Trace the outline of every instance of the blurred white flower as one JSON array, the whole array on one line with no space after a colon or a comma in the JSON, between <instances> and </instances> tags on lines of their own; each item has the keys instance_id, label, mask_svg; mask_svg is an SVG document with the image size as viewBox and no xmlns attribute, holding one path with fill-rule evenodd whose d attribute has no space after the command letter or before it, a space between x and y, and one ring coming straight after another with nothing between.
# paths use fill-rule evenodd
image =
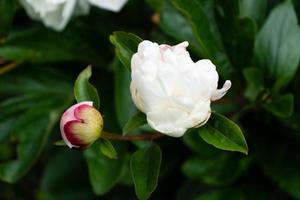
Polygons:
<instances>
[{"instance_id":1,"label":"blurred white flower","mask_svg":"<svg viewBox=\"0 0 300 200\"><path fill-rule=\"evenodd\" d=\"M32 18L43 22L46 27L52 28L58 31L62 31L70 20L72 16L77 15L83 15L88 13L90 9L90 4L97 6L97 7L112 11L117 12L123 7L127 0L19 0L25 9L28 15Z\"/></svg>"},{"instance_id":2,"label":"blurred white flower","mask_svg":"<svg viewBox=\"0 0 300 200\"><path fill-rule=\"evenodd\" d=\"M205 124L209 118L211 113L210 105L211 101L217 100L223 97L231 86L231 82L227 80L221 89L217 89L218 83L218 74L214 65L211 61L206 59L200 60L194 63L186 49L188 42L181 43L175 46L161 45L147 41L142 41L138 47L138 52L133 55L131 62L131 75L132 79L130 88L133 100L138 109L146 114L149 125L156 130L170 136L179 137L183 135L187 129L194 127L198 127Z\"/></svg>"}]
</instances>

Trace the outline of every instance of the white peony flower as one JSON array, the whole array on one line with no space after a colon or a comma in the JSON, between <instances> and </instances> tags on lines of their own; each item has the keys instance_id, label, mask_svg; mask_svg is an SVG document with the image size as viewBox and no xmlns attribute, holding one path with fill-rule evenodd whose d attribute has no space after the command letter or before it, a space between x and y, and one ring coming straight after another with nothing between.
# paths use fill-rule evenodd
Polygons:
<instances>
[{"instance_id":1,"label":"white peony flower","mask_svg":"<svg viewBox=\"0 0 300 200\"><path fill-rule=\"evenodd\" d=\"M90 4L97 6L97 7L116 12L120 10L127 1L128 0L19 0L22 5L25 9L28 15L32 18L43 22L46 27L52 28L58 31L62 31L70 20L72 16L77 15L83 15L88 13L90 9Z\"/></svg>"},{"instance_id":2,"label":"white peony flower","mask_svg":"<svg viewBox=\"0 0 300 200\"><path fill-rule=\"evenodd\" d=\"M179 137L183 135L187 129L204 125L210 117L211 112L210 105L211 101L217 100L223 97L231 86L231 82L227 80L221 89L217 89L218 83L218 74L214 65L211 61L206 59L200 60L194 63L186 49L188 42L181 43L175 46L161 45L147 41L142 41L138 47L138 52L134 54L131 60L131 77L132 79L130 87L132 98L137 108L146 114L149 125L156 130L170 136Z\"/></svg>"},{"instance_id":3,"label":"white peony flower","mask_svg":"<svg viewBox=\"0 0 300 200\"><path fill-rule=\"evenodd\" d=\"M88 0L91 4L100 8L102 8L106 10L109 10L115 12L119 12L123 6L124 6L127 1L128 0Z\"/></svg>"}]
</instances>

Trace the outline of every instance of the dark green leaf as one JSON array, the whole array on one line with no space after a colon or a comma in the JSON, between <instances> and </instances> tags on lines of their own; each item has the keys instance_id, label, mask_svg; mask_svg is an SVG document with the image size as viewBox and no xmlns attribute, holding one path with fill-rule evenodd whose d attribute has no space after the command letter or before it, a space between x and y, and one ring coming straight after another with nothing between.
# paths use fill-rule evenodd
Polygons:
<instances>
[{"instance_id":1,"label":"dark green leaf","mask_svg":"<svg viewBox=\"0 0 300 200\"><path fill-rule=\"evenodd\" d=\"M74 200L93 199L94 195L88 182L85 176L81 176L80 173L85 171L86 167L81 153L71 150L68 148L60 148L60 151L52 151L51 157L47 159L47 164L44 169L42 175L40 179L40 188L36 188L38 192L37 193L37 199L54 200ZM76 174L74 174L74 170L70 170L70 166L76 166ZM68 164L62 164L66 162Z\"/></svg>"},{"instance_id":2,"label":"dark green leaf","mask_svg":"<svg viewBox=\"0 0 300 200\"><path fill-rule=\"evenodd\" d=\"M100 149L103 154L104 155L109 158L112 159L117 159L117 153L114 147L109 140L105 139L101 139L100 142Z\"/></svg>"},{"instance_id":3,"label":"dark green leaf","mask_svg":"<svg viewBox=\"0 0 300 200\"><path fill-rule=\"evenodd\" d=\"M272 99L268 100L268 102L264 104L263 105L263 106L266 110L279 117L288 117L292 115L293 111L294 103L294 99L293 94L288 94L284 95L275 97Z\"/></svg>"},{"instance_id":4,"label":"dark green leaf","mask_svg":"<svg viewBox=\"0 0 300 200\"><path fill-rule=\"evenodd\" d=\"M147 123L146 115L143 113L139 111L133 115L128 121L123 128L123 133L124 135L131 132L132 131L137 128Z\"/></svg>"},{"instance_id":5,"label":"dark green leaf","mask_svg":"<svg viewBox=\"0 0 300 200\"><path fill-rule=\"evenodd\" d=\"M90 44L86 42L79 31L67 31L59 33L52 31L48 29L38 28L27 28L24 30L20 30L17 32L8 35L4 43L0 45L0 58L3 58L7 60L21 61L42 62L67 61L84 61L88 63L99 61L99 56L94 51Z\"/></svg>"},{"instance_id":6,"label":"dark green leaf","mask_svg":"<svg viewBox=\"0 0 300 200\"><path fill-rule=\"evenodd\" d=\"M115 107L118 120L119 123L121 127L123 127L131 116L135 113L136 109L136 108L132 101L130 90L130 84L131 80L130 71L126 70L118 60L115 60L114 66L115 74L115 85L114 83L115 91Z\"/></svg>"},{"instance_id":7,"label":"dark green leaf","mask_svg":"<svg viewBox=\"0 0 300 200\"><path fill-rule=\"evenodd\" d=\"M240 16L243 17L249 17L256 21L256 24L261 25L265 17L267 8L267 0L240 0Z\"/></svg>"},{"instance_id":8,"label":"dark green leaf","mask_svg":"<svg viewBox=\"0 0 300 200\"><path fill-rule=\"evenodd\" d=\"M124 143L115 145L119 154L120 152L118 159L110 159L101 153L100 148L100 143L94 143L91 148L85 150L84 154L88 165L90 181L94 191L98 195L102 195L108 192L112 188L116 185L121 176L122 170L125 163L124 157L125 149Z\"/></svg>"},{"instance_id":9,"label":"dark green leaf","mask_svg":"<svg viewBox=\"0 0 300 200\"><path fill-rule=\"evenodd\" d=\"M14 4L15 4L14 0L1 0L0 3L0 41L2 36L6 35L10 27L13 20L14 12ZM1 44L1 40L0 42Z\"/></svg>"},{"instance_id":10,"label":"dark green leaf","mask_svg":"<svg viewBox=\"0 0 300 200\"><path fill-rule=\"evenodd\" d=\"M258 96L262 91L264 89L262 73L259 69L255 68L247 68L243 70L243 74L245 78L247 83L247 87L244 93L245 97L252 101L255 101Z\"/></svg>"},{"instance_id":11,"label":"dark green leaf","mask_svg":"<svg viewBox=\"0 0 300 200\"><path fill-rule=\"evenodd\" d=\"M204 157L196 157L189 159L184 163L182 167L183 173L187 176L192 179L199 180L204 183L210 185L226 185L231 183L235 181L245 170L250 162L249 157L240 158L236 155L222 152L212 157L202 158Z\"/></svg>"},{"instance_id":12,"label":"dark green leaf","mask_svg":"<svg viewBox=\"0 0 300 200\"><path fill-rule=\"evenodd\" d=\"M217 66L218 70L223 78L228 78L232 70L232 68L227 56L224 53L223 45L222 44L219 33L217 29L214 17L214 8L213 1L203 0L199 1L195 0L188 0L190 1L182 0L171 0L177 9L180 10L187 19L191 26L194 34L198 42L201 47L202 56L211 59Z\"/></svg>"},{"instance_id":13,"label":"dark green leaf","mask_svg":"<svg viewBox=\"0 0 300 200\"><path fill-rule=\"evenodd\" d=\"M75 98L77 102L87 101L91 101L93 102L93 106L99 109L100 103L100 101L97 89L91 84L90 85L89 78L91 77L92 73L91 66L89 66L81 72L76 80L74 87L74 92Z\"/></svg>"},{"instance_id":14,"label":"dark green leaf","mask_svg":"<svg viewBox=\"0 0 300 200\"><path fill-rule=\"evenodd\" d=\"M7 97L0 105L2 111L1 122L5 122L4 119L11 119L12 117L17 120L12 121L4 128L1 133L5 135L9 134L10 137L4 137L3 142L8 142L17 141L16 150L17 157L12 157L0 163L0 179L10 183L14 183L25 175L41 153L51 131L59 118L61 112L70 104L73 99L71 92L71 85L65 82L65 78L60 79L59 73L48 69L46 67L34 68L27 66L26 68L15 70L13 73L7 74L0 79L0 90L2 95ZM49 79L46 77L56 74ZM24 104L22 106L22 100L24 100ZM48 98L50 94L52 98Z\"/></svg>"},{"instance_id":15,"label":"dark green leaf","mask_svg":"<svg viewBox=\"0 0 300 200\"><path fill-rule=\"evenodd\" d=\"M183 139L184 143L193 151L199 155L203 157L213 157L220 153L222 151L218 149L207 143L202 139L198 133L199 132L195 129L196 130L192 130L184 134Z\"/></svg>"},{"instance_id":16,"label":"dark green leaf","mask_svg":"<svg viewBox=\"0 0 300 200\"><path fill-rule=\"evenodd\" d=\"M142 42L142 39L135 35L131 33L121 32L114 32L113 35L110 36L110 40L113 45L114 45L116 49L115 50L117 56L123 65L129 70L131 69L131 63L130 65L132 55L136 52L137 52L137 48L139 43Z\"/></svg>"},{"instance_id":17,"label":"dark green leaf","mask_svg":"<svg viewBox=\"0 0 300 200\"><path fill-rule=\"evenodd\" d=\"M238 125L237 125L232 121L225 117L219 114L213 113L211 117L206 125L198 129L199 133L203 140L217 148L225 150L232 151L243 152L241 153L247 154L248 152L248 147L242 132Z\"/></svg>"},{"instance_id":18,"label":"dark green leaf","mask_svg":"<svg viewBox=\"0 0 300 200\"><path fill-rule=\"evenodd\" d=\"M296 199L300 199L300 181L299 183L300 176L300 172L299 170L300 166L300 162L299 155L296 153L300 151L299 144L299 138L290 138L284 137L286 134L286 132L279 136L274 134L275 130L273 129L272 133L266 137L262 138L256 142L254 149L257 159L266 175L270 177L276 184L280 188ZM270 141L270 136L272 138Z\"/></svg>"},{"instance_id":19,"label":"dark green leaf","mask_svg":"<svg viewBox=\"0 0 300 200\"><path fill-rule=\"evenodd\" d=\"M174 7L169 0L158 1L156 0L148 0L147 2L160 12L160 16L159 25L162 30L167 34L173 37L179 41L180 42L184 41L188 41L193 50L197 52L200 56L201 54L201 47L197 41L197 40L194 35L191 27L187 21ZM180 27L180 29L177 28Z\"/></svg>"},{"instance_id":20,"label":"dark green leaf","mask_svg":"<svg viewBox=\"0 0 300 200\"><path fill-rule=\"evenodd\" d=\"M131 166L131 172L135 187L135 191L137 196L139 200L145 200L149 198L151 194L155 189L156 188L159 175L161 160L161 151L158 145L154 144L153 144L147 148L141 149L137 151L132 155L130 164Z\"/></svg>"},{"instance_id":21,"label":"dark green leaf","mask_svg":"<svg viewBox=\"0 0 300 200\"><path fill-rule=\"evenodd\" d=\"M275 82L274 91L276 92L282 87L286 85L293 77L298 67L300 58L300 28L297 21L297 17L292 4L290 0L285 1L278 6L273 9L264 25L257 35L255 43L255 57L256 63L259 67L263 69L264 73L264 77L268 79L272 84Z\"/></svg>"}]
</instances>

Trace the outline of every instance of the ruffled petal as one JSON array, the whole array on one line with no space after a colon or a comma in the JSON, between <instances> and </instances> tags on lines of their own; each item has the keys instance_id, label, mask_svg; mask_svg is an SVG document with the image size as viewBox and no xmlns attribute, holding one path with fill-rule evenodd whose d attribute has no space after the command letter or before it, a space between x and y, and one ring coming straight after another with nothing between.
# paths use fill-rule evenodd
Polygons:
<instances>
[{"instance_id":1,"label":"ruffled petal","mask_svg":"<svg viewBox=\"0 0 300 200\"><path fill-rule=\"evenodd\" d=\"M212 94L211 99L213 101L215 101L221 99L227 92L230 89L231 85L231 81L227 80L223 85L224 86L220 89L218 89Z\"/></svg>"}]
</instances>

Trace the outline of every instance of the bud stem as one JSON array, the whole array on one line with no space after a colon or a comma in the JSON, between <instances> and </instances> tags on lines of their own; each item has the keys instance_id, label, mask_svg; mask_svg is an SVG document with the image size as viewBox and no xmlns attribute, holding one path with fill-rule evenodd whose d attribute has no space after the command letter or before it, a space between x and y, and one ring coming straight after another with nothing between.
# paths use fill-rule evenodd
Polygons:
<instances>
[{"instance_id":1,"label":"bud stem","mask_svg":"<svg viewBox=\"0 0 300 200\"><path fill-rule=\"evenodd\" d=\"M112 133L104 132L104 130L101 134L101 138L112 140L118 140L129 141L144 140L148 140L152 141L153 140L158 139L164 136L164 134L158 133L151 134L133 135L121 135Z\"/></svg>"}]
</instances>

